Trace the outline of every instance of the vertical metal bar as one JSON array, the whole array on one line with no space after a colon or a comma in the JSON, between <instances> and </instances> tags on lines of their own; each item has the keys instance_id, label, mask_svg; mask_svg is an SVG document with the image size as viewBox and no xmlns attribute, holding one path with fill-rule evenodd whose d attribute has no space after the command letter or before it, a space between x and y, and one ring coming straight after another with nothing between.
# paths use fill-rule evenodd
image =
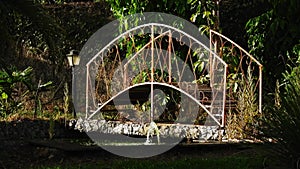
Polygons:
<instances>
[{"instance_id":1,"label":"vertical metal bar","mask_svg":"<svg viewBox=\"0 0 300 169\"><path fill-rule=\"evenodd\" d=\"M211 66L212 58L212 49L213 51L212 46L212 32L210 29L210 51L209 64L209 70L210 68L209 72L211 75L212 70L212 64ZM211 77L213 76L209 76Z\"/></svg>"},{"instance_id":2,"label":"vertical metal bar","mask_svg":"<svg viewBox=\"0 0 300 169\"><path fill-rule=\"evenodd\" d=\"M225 114L226 98L226 91L227 75L228 65L224 65L225 67L224 76L222 77L224 77L223 96L223 105L222 109L223 107L222 116L222 120L221 127L224 127L225 125Z\"/></svg>"},{"instance_id":3,"label":"vertical metal bar","mask_svg":"<svg viewBox=\"0 0 300 169\"><path fill-rule=\"evenodd\" d=\"M154 104L153 106L154 98L153 88L154 76L154 25L152 25L151 30L151 96L150 100L151 104L150 111L150 119L151 123L153 121L154 111Z\"/></svg>"},{"instance_id":4,"label":"vertical metal bar","mask_svg":"<svg viewBox=\"0 0 300 169\"><path fill-rule=\"evenodd\" d=\"M169 79L168 80L171 85L172 81L172 74L171 59L171 52L172 46L171 45L172 39L172 35L170 30L169 37L169 44L168 48L169 56L169 64L168 62L169 68L168 72L169 74Z\"/></svg>"},{"instance_id":5,"label":"vertical metal bar","mask_svg":"<svg viewBox=\"0 0 300 169\"><path fill-rule=\"evenodd\" d=\"M263 114L262 113L262 65L259 65L259 113Z\"/></svg>"},{"instance_id":6,"label":"vertical metal bar","mask_svg":"<svg viewBox=\"0 0 300 169\"><path fill-rule=\"evenodd\" d=\"M217 14L216 12L217 17L216 30L219 30L220 26L220 5L219 4L220 0L218 0L216 1L217 7Z\"/></svg>"},{"instance_id":7,"label":"vertical metal bar","mask_svg":"<svg viewBox=\"0 0 300 169\"><path fill-rule=\"evenodd\" d=\"M89 72L89 64L85 66L88 67L86 69L87 73L86 71L86 114L85 118L87 119L89 111L89 100L88 102L89 95L88 97L89 93L89 83L88 85L89 81L89 75L90 77Z\"/></svg>"},{"instance_id":8,"label":"vertical metal bar","mask_svg":"<svg viewBox=\"0 0 300 169\"><path fill-rule=\"evenodd\" d=\"M211 60L210 65L211 63L211 73L210 71L211 77L210 75L211 79L211 84L210 84L212 88L215 82L214 81L214 73L215 59L216 59L214 54L213 53ZM215 41L214 44L214 51L216 55L217 53L217 44L218 46L217 42L219 41Z\"/></svg>"},{"instance_id":9,"label":"vertical metal bar","mask_svg":"<svg viewBox=\"0 0 300 169\"><path fill-rule=\"evenodd\" d=\"M73 117L76 118L76 114L75 103L77 98L76 97L76 86L75 77L76 79L75 74L75 67L73 64L72 69L72 97L73 111Z\"/></svg>"},{"instance_id":10,"label":"vertical metal bar","mask_svg":"<svg viewBox=\"0 0 300 169\"><path fill-rule=\"evenodd\" d=\"M127 86L126 83L127 85L127 80L126 82L127 78L127 74L128 76L127 71L127 66L126 64L124 68L123 71L124 69L123 76L123 88L124 90Z\"/></svg>"}]
</instances>

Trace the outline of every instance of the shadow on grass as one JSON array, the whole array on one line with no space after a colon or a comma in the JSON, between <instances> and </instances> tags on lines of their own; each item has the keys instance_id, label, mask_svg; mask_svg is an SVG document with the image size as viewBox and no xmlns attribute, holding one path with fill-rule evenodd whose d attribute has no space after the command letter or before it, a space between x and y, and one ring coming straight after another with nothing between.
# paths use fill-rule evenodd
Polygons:
<instances>
[{"instance_id":1,"label":"shadow on grass","mask_svg":"<svg viewBox=\"0 0 300 169\"><path fill-rule=\"evenodd\" d=\"M46 167L47 166L38 167L38 169L124 169L122 168L131 169L157 169L161 168L184 169L184 168L189 169L227 169L231 168L238 169L263 169L263 157L244 157L234 157L202 158L196 157L198 158L184 158L169 160L163 160L165 159L157 160L151 160L135 159L115 160L112 162L104 162L104 161L96 163L90 164L84 164L75 166L73 165Z\"/></svg>"}]
</instances>

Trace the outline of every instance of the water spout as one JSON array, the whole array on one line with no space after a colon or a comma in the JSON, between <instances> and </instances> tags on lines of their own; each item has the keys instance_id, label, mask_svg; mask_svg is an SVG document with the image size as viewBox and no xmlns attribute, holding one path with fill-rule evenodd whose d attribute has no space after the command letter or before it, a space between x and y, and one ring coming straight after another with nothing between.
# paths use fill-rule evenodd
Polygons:
<instances>
[{"instance_id":1,"label":"water spout","mask_svg":"<svg viewBox=\"0 0 300 169\"><path fill-rule=\"evenodd\" d=\"M149 145L151 142L149 136L150 138L150 134L152 137L154 133L155 134L157 135L157 143L160 144L160 141L159 130L155 122L152 121L149 126L147 133L147 138L145 144L145 145Z\"/></svg>"}]
</instances>

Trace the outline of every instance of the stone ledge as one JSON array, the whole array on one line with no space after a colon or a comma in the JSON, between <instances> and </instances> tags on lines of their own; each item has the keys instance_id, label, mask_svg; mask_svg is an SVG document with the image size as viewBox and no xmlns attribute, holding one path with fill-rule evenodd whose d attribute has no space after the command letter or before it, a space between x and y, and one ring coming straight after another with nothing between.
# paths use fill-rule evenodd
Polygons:
<instances>
[{"instance_id":1,"label":"stone ledge","mask_svg":"<svg viewBox=\"0 0 300 169\"><path fill-rule=\"evenodd\" d=\"M98 132L106 134L119 134L128 135L145 136L149 127L149 124L129 123L131 122L123 123L116 121L94 120L88 120L78 119L74 128L82 132ZM160 137L168 137L185 138L195 140L218 140L220 131L223 137L224 135L224 130L219 130L218 126L191 125L187 124L168 124L156 123L159 130Z\"/></svg>"},{"instance_id":2,"label":"stone ledge","mask_svg":"<svg viewBox=\"0 0 300 169\"><path fill-rule=\"evenodd\" d=\"M8 122L4 121L0 121L0 139L24 139L45 138L49 138L50 121L48 120L38 120L22 119L24 120L20 120ZM80 137L84 134L78 131L74 130L73 127L67 125L63 122L58 121L54 121L54 124L53 133L54 138L61 138L72 137L77 136L75 137Z\"/></svg>"}]
</instances>

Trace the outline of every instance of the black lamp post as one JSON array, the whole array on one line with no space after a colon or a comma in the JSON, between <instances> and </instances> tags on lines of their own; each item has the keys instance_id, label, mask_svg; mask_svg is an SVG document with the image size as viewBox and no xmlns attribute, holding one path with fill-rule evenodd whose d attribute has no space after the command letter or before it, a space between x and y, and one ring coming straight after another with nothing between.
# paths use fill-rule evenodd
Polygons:
<instances>
[{"instance_id":1,"label":"black lamp post","mask_svg":"<svg viewBox=\"0 0 300 169\"><path fill-rule=\"evenodd\" d=\"M73 112L74 118L76 117L75 106L74 107L74 102L76 98L76 84L75 79L76 81L75 72L75 66L79 65L80 61L80 59L79 52L75 50L71 50L69 54L67 54L67 57L69 65L72 69L72 96L73 110L74 108Z\"/></svg>"}]
</instances>

